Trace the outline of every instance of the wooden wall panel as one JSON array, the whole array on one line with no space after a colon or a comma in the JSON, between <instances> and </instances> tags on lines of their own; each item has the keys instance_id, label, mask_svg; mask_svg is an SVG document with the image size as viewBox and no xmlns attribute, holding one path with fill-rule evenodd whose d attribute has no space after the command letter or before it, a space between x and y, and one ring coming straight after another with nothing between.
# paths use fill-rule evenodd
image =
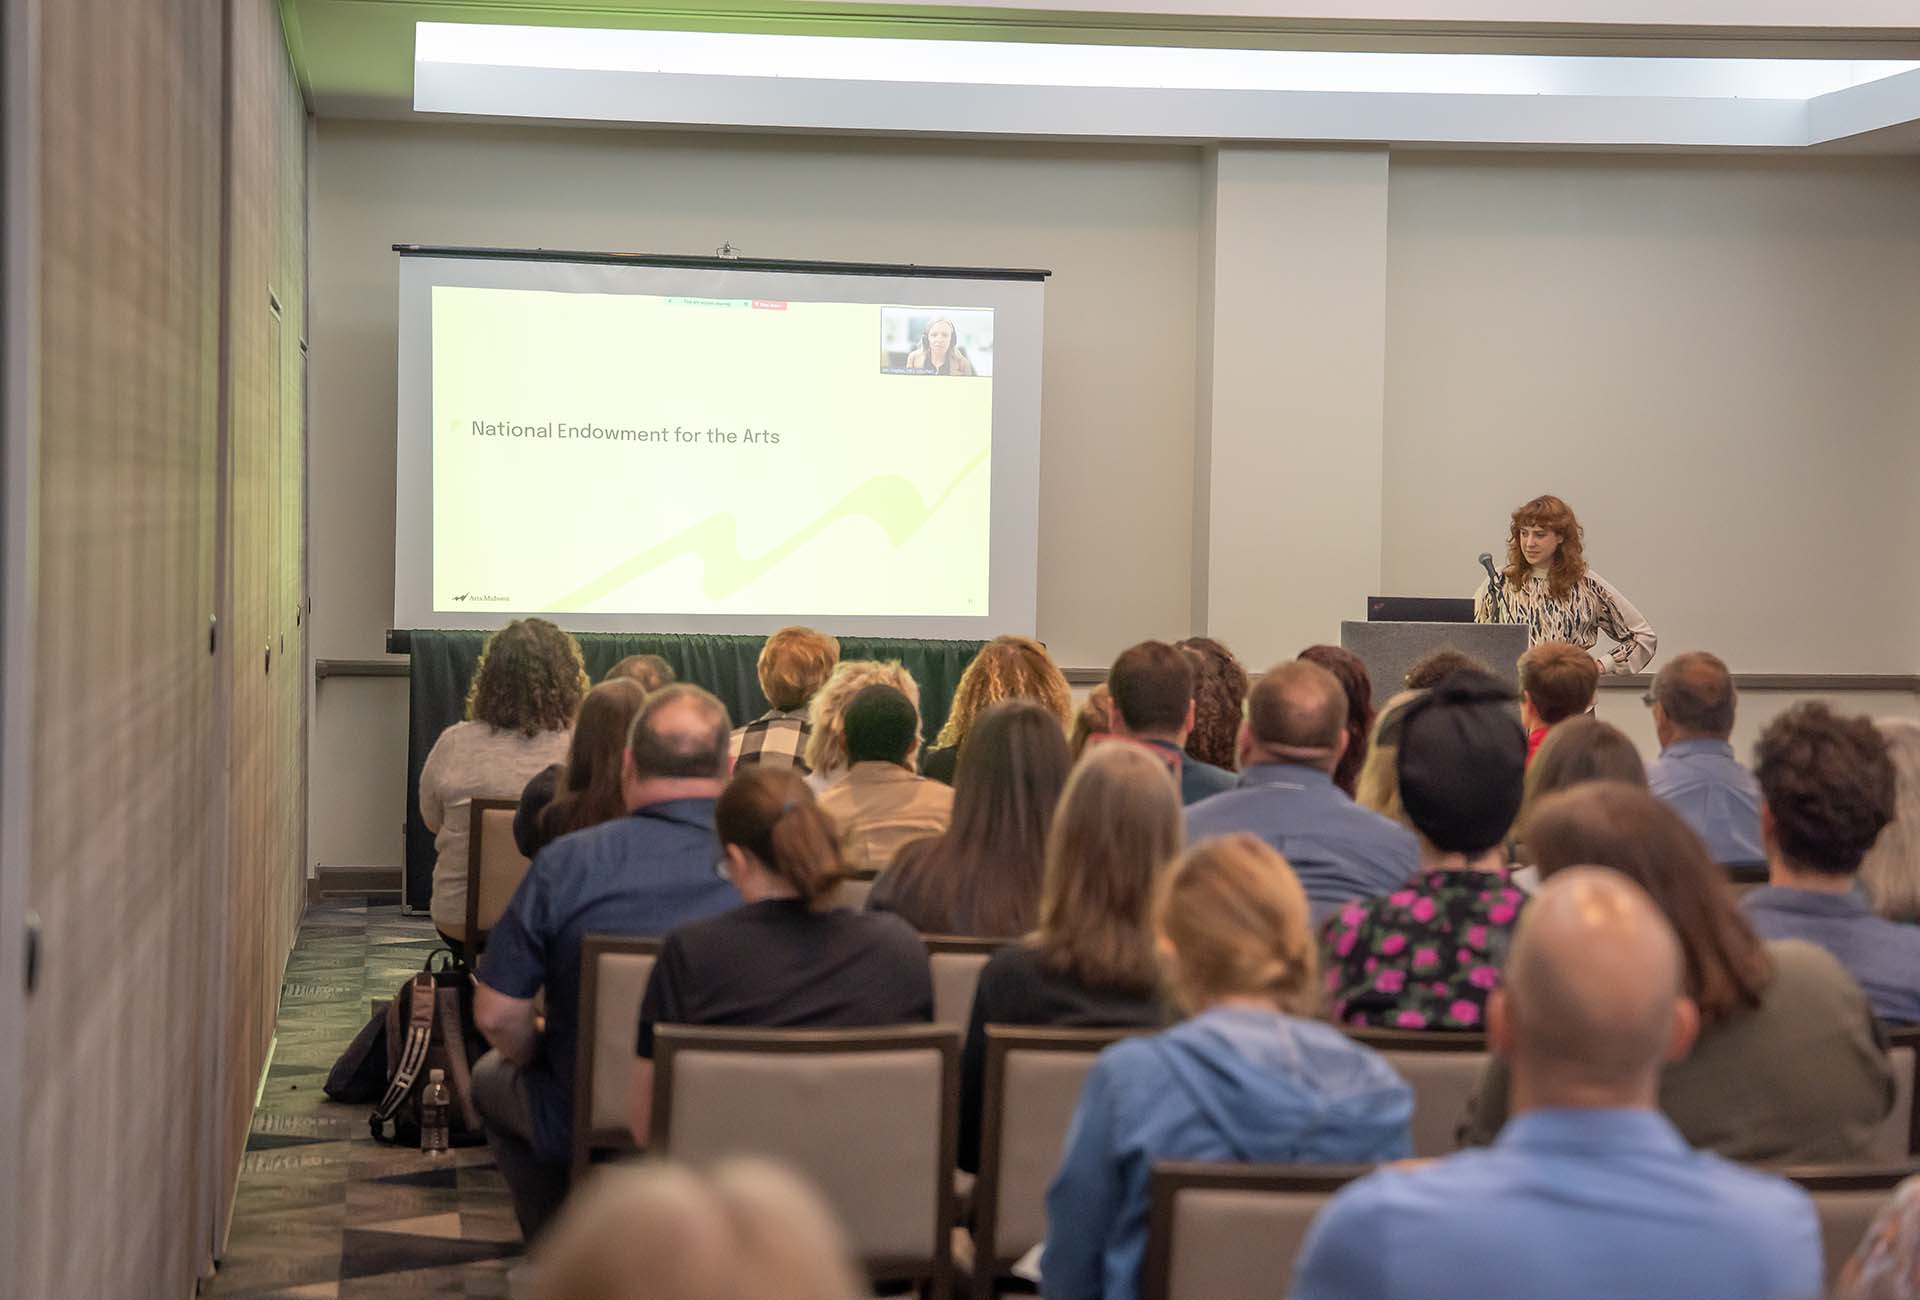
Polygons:
<instances>
[{"instance_id":1,"label":"wooden wall panel","mask_svg":"<svg viewBox=\"0 0 1920 1300\"><path fill-rule=\"evenodd\" d=\"M23 1297L187 1296L209 1231L208 1208L197 1196L210 1152L190 1108L218 1051L203 1013L218 908L218 828L209 825L215 660L208 653L207 620L214 607L221 155L221 14L202 0L59 0L41 5L41 363L35 784L29 892L44 932L42 979L28 1006L23 1187L9 1191L19 1231L20 1271L0 1288Z\"/></svg>"},{"instance_id":2,"label":"wooden wall panel","mask_svg":"<svg viewBox=\"0 0 1920 1300\"><path fill-rule=\"evenodd\" d=\"M277 1012L282 972L302 910L305 812L304 475L305 127L272 0L39 0L40 367L34 783L28 901L43 918L42 980L27 1005L22 1183L4 1213L14 1214L21 1265L0 1291L25 1298L188 1296L221 1234ZM219 613L220 647L209 653L209 616Z\"/></svg>"}]
</instances>

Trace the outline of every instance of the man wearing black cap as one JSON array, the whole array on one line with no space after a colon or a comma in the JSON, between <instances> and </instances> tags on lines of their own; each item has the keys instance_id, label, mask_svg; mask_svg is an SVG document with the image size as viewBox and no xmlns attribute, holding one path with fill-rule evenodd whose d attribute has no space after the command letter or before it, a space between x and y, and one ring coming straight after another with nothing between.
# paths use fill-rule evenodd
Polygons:
<instances>
[{"instance_id":1,"label":"man wearing black cap","mask_svg":"<svg viewBox=\"0 0 1920 1300\"><path fill-rule=\"evenodd\" d=\"M1325 935L1330 1017L1339 1023L1387 1028L1479 1030L1525 896L1510 877L1504 842L1521 802L1528 743L1510 693L1495 678L1470 670L1454 673L1401 711L1398 721L1398 777L1401 802L1420 840L1421 872L1403 888L1387 896L1350 903L1330 922Z\"/></svg>"}]
</instances>

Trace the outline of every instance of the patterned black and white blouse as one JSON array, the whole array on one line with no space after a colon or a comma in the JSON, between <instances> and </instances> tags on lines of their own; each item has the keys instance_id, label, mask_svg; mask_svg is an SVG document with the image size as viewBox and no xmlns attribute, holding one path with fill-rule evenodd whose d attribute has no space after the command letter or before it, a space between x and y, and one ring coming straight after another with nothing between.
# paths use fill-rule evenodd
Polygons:
<instances>
[{"instance_id":1,"label":"patterned black and white blouse","mask_svg":"<svg viewBox=\"0 0 1920 1300\"><path fill-rule=\"evenodd\" d=\"M1504 575L1497 591L1490 590L1490 583L1484 579L1475 594L1475 621L1482 623L1520 623L1529 626L1529 645L1562 640L1592 652L1602 631L1616 643L1606 655L1595 655L1606 672L1620 674L1639 672L1653 659L1657 646L1656 634L1642 614L1611 584L1589 569L1564 598L1553 598L1545 574L1535 571L1521 587Z\"/></svg>"}]
</instances>

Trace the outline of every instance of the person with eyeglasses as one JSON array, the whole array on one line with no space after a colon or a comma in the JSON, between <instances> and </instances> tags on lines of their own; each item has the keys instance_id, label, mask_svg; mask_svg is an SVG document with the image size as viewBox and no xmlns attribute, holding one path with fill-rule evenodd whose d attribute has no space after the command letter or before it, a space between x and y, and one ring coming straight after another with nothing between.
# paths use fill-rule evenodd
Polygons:
<instances>
[{"instance_id":1,"label":"person with eyeglasses","mask_svg":"<svg viewBox=\"0 0 1920 1300\"><path fill-rule=\"evenodd\" d=\"M1505 567L1497 577L1483 580L1475 594L1475 622L1527 624L1530 646L1565 641L1593 654L1602 632L1615 643L1609 652L1593 655L1603 675L1641 672L1654 658L1658 637L1643 615L1612 585L1588 567L1584 554L1584 531L1568 504L1556 496L1542 495L1522 505L1511 515Z\"/></svg>"}]
</instances>

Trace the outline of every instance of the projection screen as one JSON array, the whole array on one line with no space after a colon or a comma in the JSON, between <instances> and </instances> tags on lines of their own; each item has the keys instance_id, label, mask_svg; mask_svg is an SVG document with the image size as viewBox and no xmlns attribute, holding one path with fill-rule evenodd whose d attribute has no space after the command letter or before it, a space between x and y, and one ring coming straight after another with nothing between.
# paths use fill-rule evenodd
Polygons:
<instances>
[{"instance_id":1,"label":"projection screen","mask_svg":"<svg viewBox=\"0 0 1920 1300\"><path fill-rule=\"evenodd\" d=\"M401 247L394 627L487 628L534 613L576 630L761 633L798 621L841 634L965 639L1035 631L1043 272Z\"/></svg>"}]
</instances>

